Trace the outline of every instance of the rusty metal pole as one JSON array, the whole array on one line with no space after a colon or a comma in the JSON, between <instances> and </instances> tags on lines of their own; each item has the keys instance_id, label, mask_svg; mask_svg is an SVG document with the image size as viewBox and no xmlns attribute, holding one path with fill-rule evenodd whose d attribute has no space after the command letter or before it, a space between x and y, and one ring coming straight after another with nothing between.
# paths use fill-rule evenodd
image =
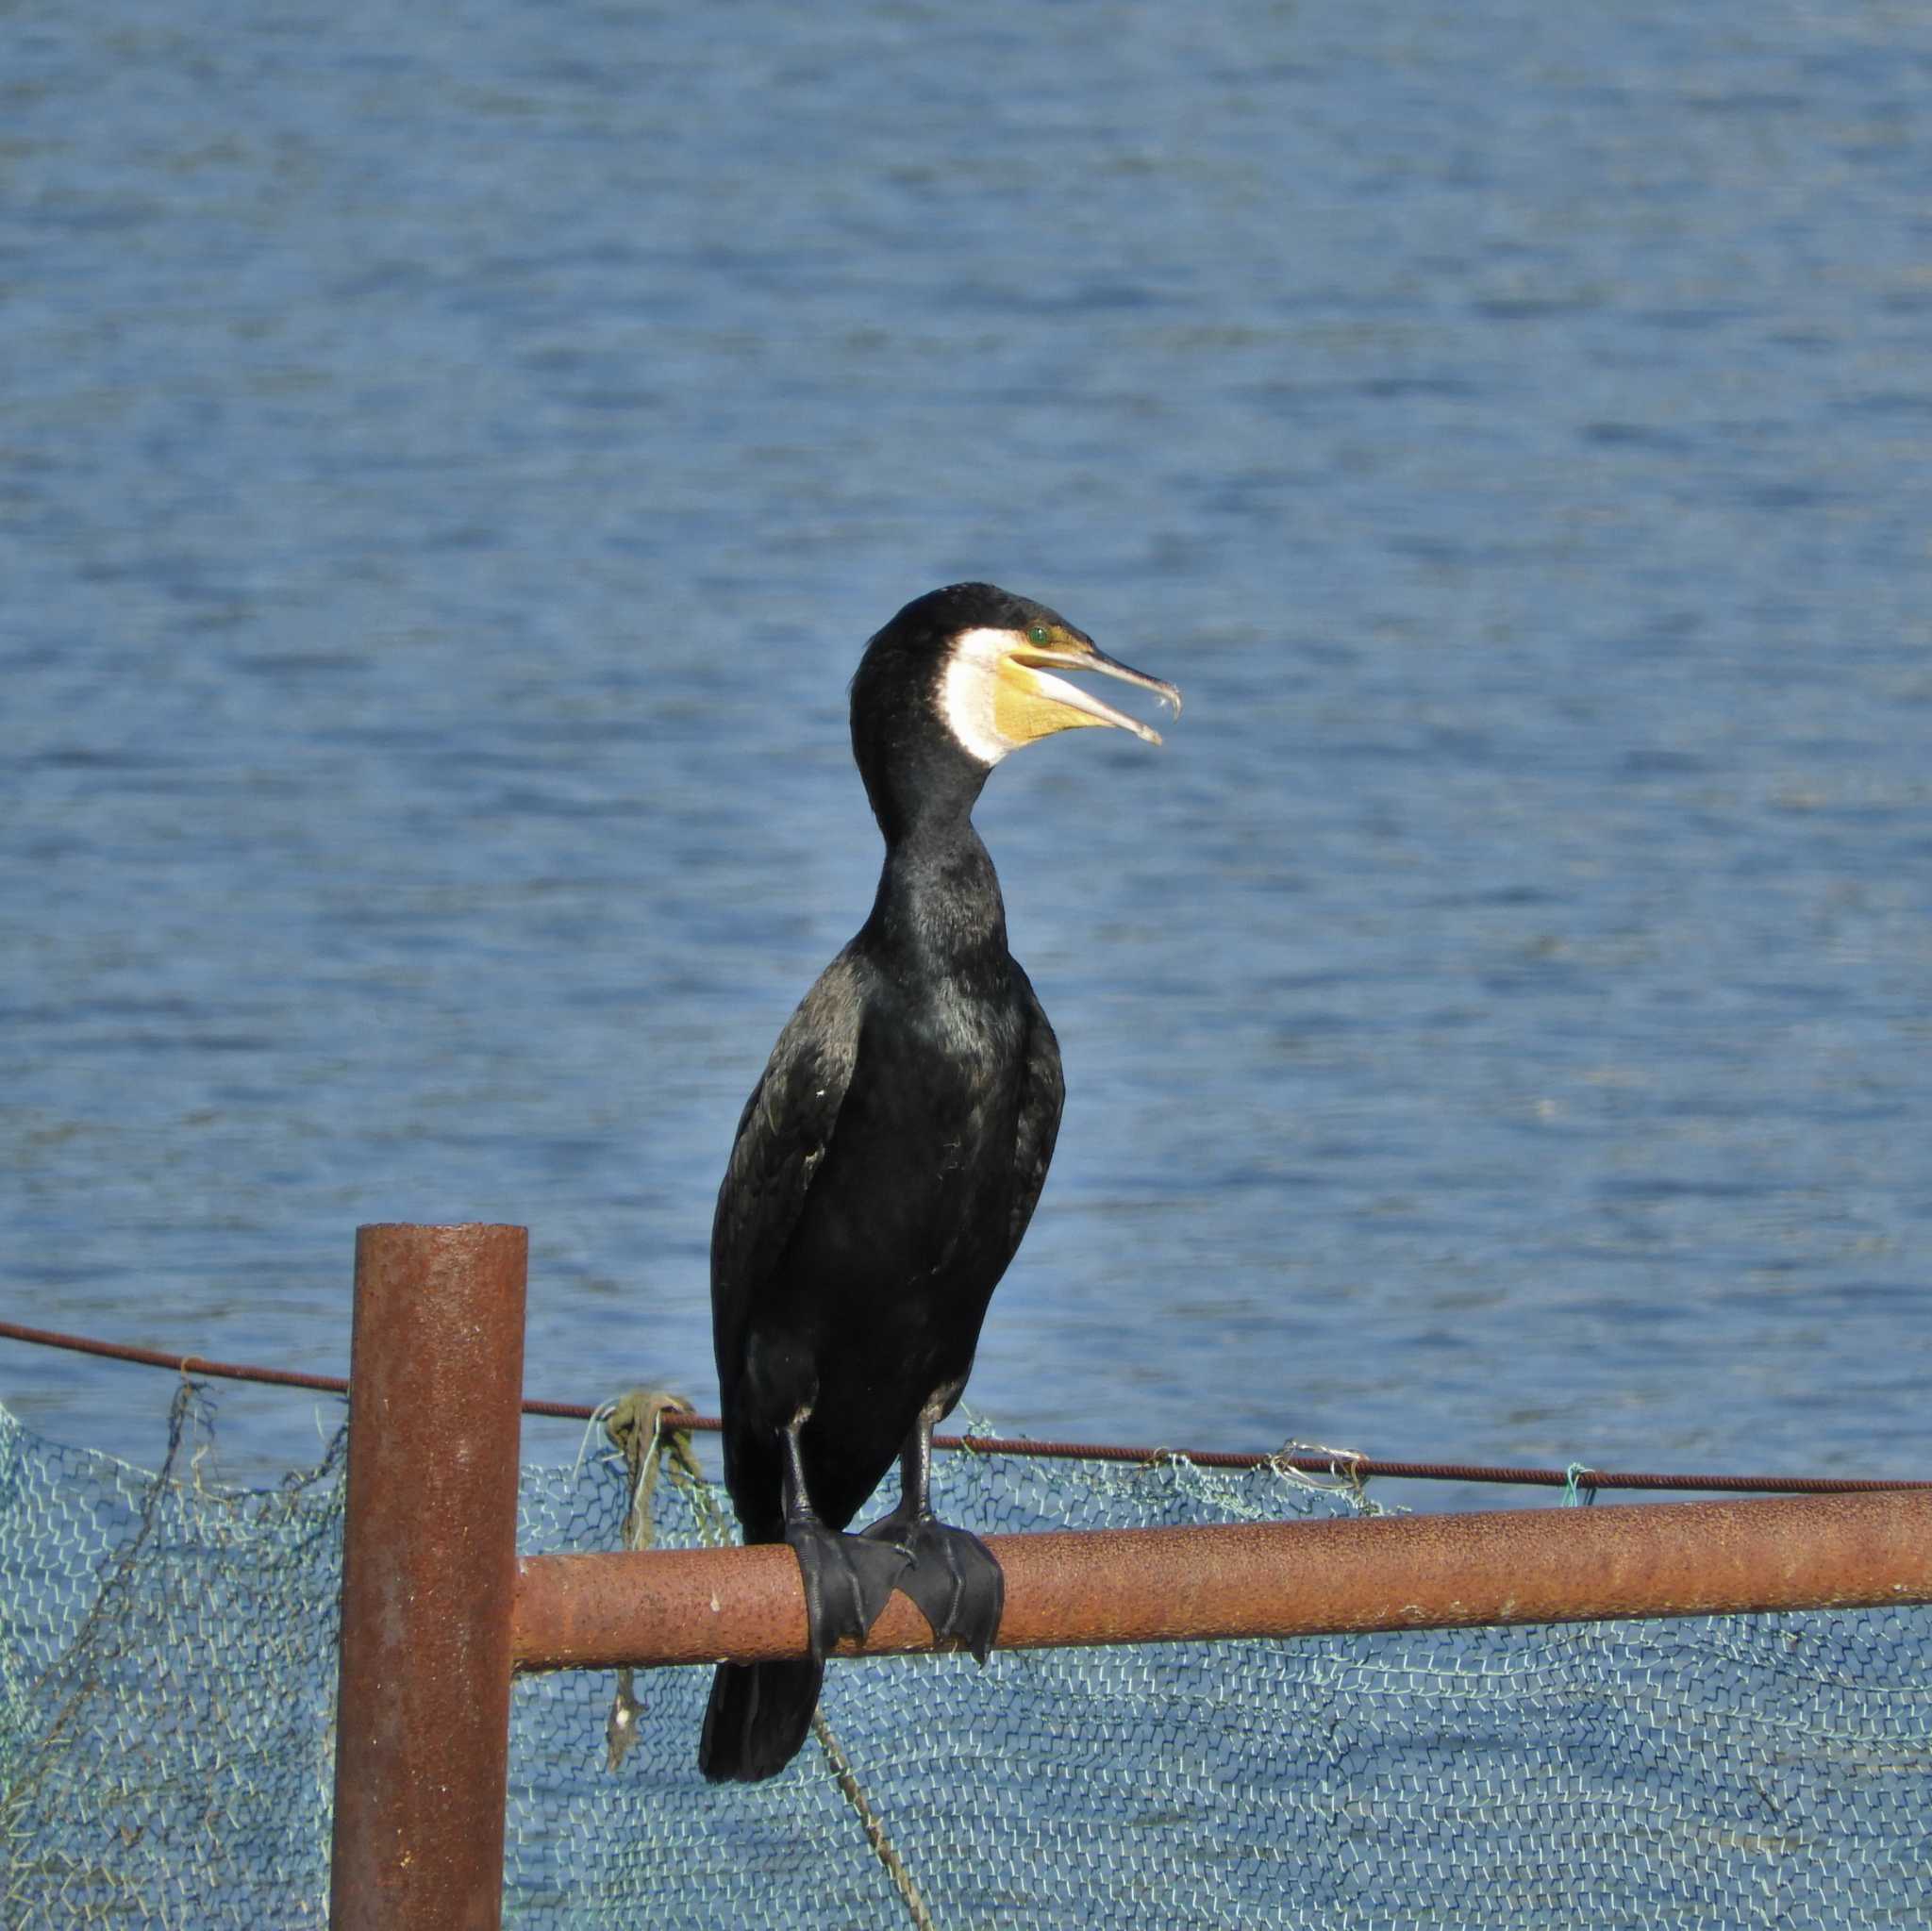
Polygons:
<instances>
[{"instance_id":1,"label":"rusty metal pole","mask_svg":"<svg viewBox=\"0 0 1932 1931\"><path fill-rule=\"evenodd\" d=\"M377 1224L359 1227L357 1240L330 1909L331 1931L498 1931L501 1908L527 1236L521 1226Z\"/></svg>"},{"instance_id":2,"label":"rusty metal pole","mask_svg":"<svg viewBox=\"0 0 1932 1931\"><path fill-rule=\"evenodd\" d=\"M999 1648L1244 1638L1932 1603L1932 1490L1818 1497L988 1537L1007 1576ZM519 1563L514 1663L519 1670L770 1660L806 1654L807 1623L798 1564L787 1547L531 1556ZM933 1649L932 1632L910 1601L895 1593L862 1647L841 1643L840 1654L904 1654Z\"/></svg>"}]
</instances>

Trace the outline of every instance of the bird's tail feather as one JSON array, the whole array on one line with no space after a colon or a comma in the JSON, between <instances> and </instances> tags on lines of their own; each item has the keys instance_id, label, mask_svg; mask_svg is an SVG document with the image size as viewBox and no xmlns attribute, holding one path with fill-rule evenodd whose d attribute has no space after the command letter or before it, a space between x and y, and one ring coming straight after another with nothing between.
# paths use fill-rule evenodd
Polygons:
<instances>
[{"instance_id":1,"label":"bird's tail feather","mask_svg":"<svg viewBox=\"0 0 1932 1931\"><path fill-rule=\"evenodd\" d=\"M796 1754L806 1739L818 1700L824 1673L824 1664L807 1660L743 1665L721 1663L715 1672L699 1746L699 1768L710 1781L758 1781L777 1773Z\"/></svg>"}]
</instances>

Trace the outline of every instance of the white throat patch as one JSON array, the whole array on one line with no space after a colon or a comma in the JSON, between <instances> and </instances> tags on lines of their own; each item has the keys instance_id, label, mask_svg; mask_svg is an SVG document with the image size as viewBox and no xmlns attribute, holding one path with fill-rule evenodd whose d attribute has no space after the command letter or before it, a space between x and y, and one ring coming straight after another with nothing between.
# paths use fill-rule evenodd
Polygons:
<instances>
[{"instance_id":1,"label":"white throat patch","mask_svg":"<svg viewBox=\"0 0 1932 1931\"><path fill-rule=\"evenodd\" d=\"M943 719L952 735L973 757L991 767L1021 742L1000 731L995 700L1002 658L1012 649L1016 639L1011 631L983 627L963 632L954 642L941 680L941 696Z\"/></svg>"}]
</instances>

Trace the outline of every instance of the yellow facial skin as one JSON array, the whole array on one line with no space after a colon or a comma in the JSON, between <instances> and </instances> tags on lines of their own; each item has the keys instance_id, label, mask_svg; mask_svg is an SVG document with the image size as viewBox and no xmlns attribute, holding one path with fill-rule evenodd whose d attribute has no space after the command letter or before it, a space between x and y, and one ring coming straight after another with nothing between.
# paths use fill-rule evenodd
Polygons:
<instances>
[{"instance_id":1,"label":"yellow facial skin","mask_svg":"<svg viewBox=\"0 0 1932 1931\"><path fill-rule=\"evenodd\" d=\"M1099 674L1152 690L1178 717L1182 701L1176 688L1105 656L1088 640L1062 626L1039 624L1014 636L1011 645L1000 653L992 695L993 723L999 737L1017 746L1068 728L1104 726L1124 729L1152 745L1162 742L1158 731L1105 704L1079 688L1047 673L1047 666Z\"/></svg>"}]
</instances>

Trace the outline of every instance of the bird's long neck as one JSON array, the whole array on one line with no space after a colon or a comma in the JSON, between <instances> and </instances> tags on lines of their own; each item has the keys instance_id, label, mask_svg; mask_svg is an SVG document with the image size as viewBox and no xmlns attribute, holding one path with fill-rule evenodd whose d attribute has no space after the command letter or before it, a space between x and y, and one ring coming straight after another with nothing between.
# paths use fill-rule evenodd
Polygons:
<instances>
[{"instance_id":1,"label":"bird's long neck","mask_svg":"<svg viewBox=\"0 0 1932 1931\"><path fill-rule=\"evenodd\" d=\"M866 929L875 946L924 970L957 975L1004 971L1008 953L1003 900L991 857L971 822L971 798L935 799L896 824L888 834L887 850L874 906Z\"/></svg>"}]
</instances>

